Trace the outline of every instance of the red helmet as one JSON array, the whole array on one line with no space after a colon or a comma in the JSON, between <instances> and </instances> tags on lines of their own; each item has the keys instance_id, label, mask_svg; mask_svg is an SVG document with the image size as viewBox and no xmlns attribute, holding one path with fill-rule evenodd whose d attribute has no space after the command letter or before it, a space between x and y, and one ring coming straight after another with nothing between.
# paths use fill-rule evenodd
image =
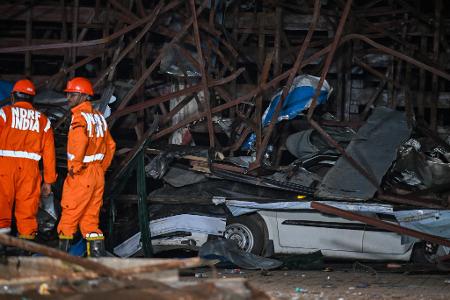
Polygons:
<instances>
[{"instance_id":1,"label":"red helmet","mask_svg":"<svg viewBox=\"0 0 450 300\"><path fill-rule=\"evenodd\" d=\"M24 79L17 81L14 86L12 91L13 93L16 92L27 94L33 96L35 96L36 95L35 88L34 84L29 80L27 79Z\"/></svg>"},{"instance_id":2,"label":"red helmet","mask_svg":"<svg viewBox=\"0 0 450 300\"><path fill-rule=\"evenodd\" d=\"M87 79L83 77L75 77L67 82L67 86L66 87L65 92L73 92L86 94L93 97L94 93L93 88L91 82Z\"/></svg>"}]
</instances>

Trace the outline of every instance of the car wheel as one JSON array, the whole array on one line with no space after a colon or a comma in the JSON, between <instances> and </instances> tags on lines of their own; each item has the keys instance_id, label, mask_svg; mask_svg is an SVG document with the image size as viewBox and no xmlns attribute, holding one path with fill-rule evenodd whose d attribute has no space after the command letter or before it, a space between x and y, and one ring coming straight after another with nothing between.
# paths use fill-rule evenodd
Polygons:
<instances>
[{"instance_id":1,"label":"car wheel","mask_svg":"<svg viewBox=\"0 0 450 300\"><path fill-rule=\"evenodd\" d=\"M412 258L412 262L420 264L436 264L439 257L445 255L446 255L445 250L441 246L428 242L421 242L416 244L415 245L413 251Z\"/></svg>"},{"instance_id":2,"label":"car wheel","mask_svg":"<svg viewBox=\"0 0 450 300\"><path fill-rule=\"evenodd\" d=\"M227 225L224 234L224 238L236 241L240 249L244 250L246 252L252 253L258 255L262 254L265 243L266 237L265 230L265 226L264 222L260 216L256 214L250 215L245 215L237 217L229 217L227 221Z\"/></svg>"}]
</instances>

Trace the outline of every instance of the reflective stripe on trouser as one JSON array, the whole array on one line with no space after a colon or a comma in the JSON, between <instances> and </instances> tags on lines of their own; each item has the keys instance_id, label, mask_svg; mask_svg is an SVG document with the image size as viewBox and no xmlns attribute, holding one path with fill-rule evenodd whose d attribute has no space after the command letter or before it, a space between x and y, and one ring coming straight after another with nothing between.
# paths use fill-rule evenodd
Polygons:
<instances>
[{"instance_id":1,"label":"reflective stripe on trouser","mask_svg":"<svg viewBox=\"0 0 450 300\"><path fill-rule=\"evenodd\" d=\"M28 236L34 235L38 228L36 217L40 196L40 190L41 176L39 171L38 162L33 160L20 158L0 157L0 228L11 227L12 210L15 202L15 210L14 212L17 223L17 227L19 235Z\"/></svg>"},{"instance_id":2,"label":"reflective stripe on trouser","mask_svg":"<svg viewBox=\"0 0 450 300\"><path fill-rule=\"evenodd\" d=\"M79 174L73 176L67 176L64 183L63 192L61 203L62 209L62 214L61 219L58 225L58 233L67 236L71 236L75 234L79 226L83 237L90 233L94 233L103 234L98 227L99 223L99 215L103 200L104 182L104 173L100 164L88 164L86 169Z\"/></svg>"},{"instance_id":3,"label":"reflective stripe on trouser","mask_svg":"<svg viewBox=\"0 0 450 300\"><path fill-rule=\"evenodd\" d=\"M0 234L10 234L11 230L11 228L9 227L3 227L5 228L0 228Z\"/></svg>"}]
</instances>

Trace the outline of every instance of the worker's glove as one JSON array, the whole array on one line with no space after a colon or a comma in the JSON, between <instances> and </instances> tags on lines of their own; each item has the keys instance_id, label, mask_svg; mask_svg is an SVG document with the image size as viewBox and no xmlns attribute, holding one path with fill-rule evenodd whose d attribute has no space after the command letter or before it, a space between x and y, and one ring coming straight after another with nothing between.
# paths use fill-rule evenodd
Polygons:
<instances>
[{"instance_id":1,"label":"worker's glove","mask_svg":"<svg viewBox=\"0 0 450 300\"><path fill-rule=\"evenodd\" d=\"M68 173L73 179L74 175L76 175L80 174L83 170L87 168L87 165L83 164L81 165L74 165L69 169Z\"/></svg>"},{"instance_id":2,"label":"worker's glove","mask_svg":"<svg viewBox=\"0 0 450 300\"><path fill-rule=\"evenodd\" d=\"M48 197L50 195L51 191L51 184L45 183L43 183L41 189L41 196L46 197Z\"/></svg>"}]
</instances>

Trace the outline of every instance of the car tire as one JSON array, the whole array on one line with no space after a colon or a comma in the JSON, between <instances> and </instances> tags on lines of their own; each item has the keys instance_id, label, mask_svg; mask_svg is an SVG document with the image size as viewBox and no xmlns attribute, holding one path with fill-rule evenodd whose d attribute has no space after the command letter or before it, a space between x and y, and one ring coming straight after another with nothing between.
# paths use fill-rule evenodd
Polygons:
<instances>
[{"instance_id":1,"label":"car tire","mask_svg":"<svg viewBox=\"0 0 450 300\"><path fill-rule=\"evenodd\" d=\"M413 250L411 257L411 262L418 264L426 264L430 263L430 262L426 254L425 253L425 244L421 242L415 244Z\"/></svg>"},{"instance_id":2,"label":"car tire","mask_svg":"<svg viewBox=\"0 0 450 300\"><path fill-rule=\"evenodd\" d=\"M413 263L422 264L436 264L438 261L438 257L446 254L441 246L440 246L426 242L419 242L414 245L414 247L412 255L412 259L411 259Z\"/></svg>"},{"instance_id":3,"label":"car tire","mask_svg":"<svg viewBox=\"0 0 450 300\"><path fill-rule=\"evenodd\" d=\"M228 217L227 221L227 225L223 236L227 239L235 240L238 244L239 248L247 252L252 253L260 256L263 252L266 241L266 228L263 219L257 214L252 214L250 215L245 215L237 217Z\"/></svg>"}]
</instances>

